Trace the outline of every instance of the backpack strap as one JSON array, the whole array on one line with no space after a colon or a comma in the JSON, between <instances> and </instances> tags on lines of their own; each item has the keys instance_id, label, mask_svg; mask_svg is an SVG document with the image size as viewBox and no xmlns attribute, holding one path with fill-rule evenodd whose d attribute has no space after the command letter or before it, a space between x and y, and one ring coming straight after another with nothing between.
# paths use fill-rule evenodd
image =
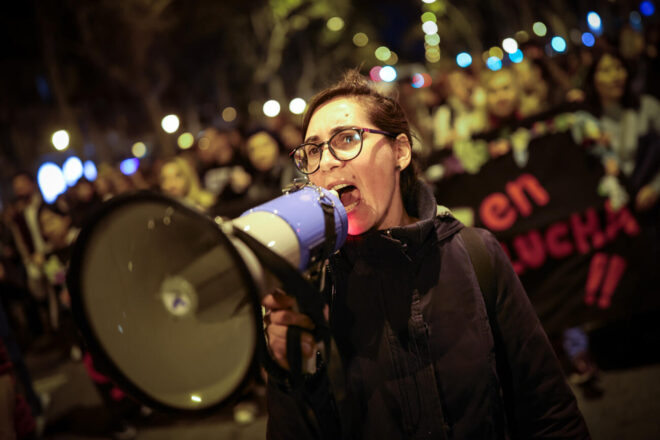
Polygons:
<instances>
[{"instance_id":1,"label":"backpack strap","mask_svg":"<svg viewBox=\"0 0 660 440\"><path fill-rule=\"evenodd\" d=\"M479 284L486 308L491 331L494 342L495 360L496 368L502 391L502 397L508 426L514 426L513 387L511 372L504 347L503 338L497 320L497 291L496 278L490 255L483 240L474 227L465 227L459 233L463 239ZM506 435L507 426L496 426L501 434ZM512 435L509 430L508 435Z\"/></svg>"}]
</instances>

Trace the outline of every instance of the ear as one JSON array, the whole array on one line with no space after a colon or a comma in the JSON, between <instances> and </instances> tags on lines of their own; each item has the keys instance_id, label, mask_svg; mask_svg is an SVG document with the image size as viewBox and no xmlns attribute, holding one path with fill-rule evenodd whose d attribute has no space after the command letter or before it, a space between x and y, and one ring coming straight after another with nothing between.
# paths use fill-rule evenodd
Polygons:
<instances>
[{"instance_id":1,"label":"ear","mask_svg":"<svg viewBox=\"0 0 660 440\"><path fill-rule=\"evenodd\" d=\"M408 138L405 134L401 133L396 138L393 145L394 151L395 152L396 166L399 170L405 169L410 163L412 159L412 147Z\"/></svg>"}]
</instances>

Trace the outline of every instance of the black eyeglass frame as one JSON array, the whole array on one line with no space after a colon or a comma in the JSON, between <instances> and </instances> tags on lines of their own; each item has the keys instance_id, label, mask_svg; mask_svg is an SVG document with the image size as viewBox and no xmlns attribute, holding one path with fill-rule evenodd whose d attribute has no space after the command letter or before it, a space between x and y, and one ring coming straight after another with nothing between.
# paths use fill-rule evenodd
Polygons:
<instances>
[{"instance_id":1,"label":"black eyeglass frame","mask_svg":"<svg viewBox=\"0 0 660 440\"><path fill-rule=\"evenodd\" d=\"M302 144L294 148L289 154L297 169L303 174L308 175L315 173L320 167L322 157L324 150L323 146L327 143L329 152L338 160L344 162L345 162L355 159L361 152L363 145L363 133L365 132L379 134L395 139L397 135L390 132L375 129L359 127L347 127L336 132L326 141L320 143L308 142ZM354 130L358 132L360 137L360 146L357 153L351 159L342 159L338 157L331 145L331 141L338 135L348 130ZM313 171L306 172L299 167L294 157L297 151L309 145L313 145L321 149L317 166Z\"/></svg>"}]
</instances>

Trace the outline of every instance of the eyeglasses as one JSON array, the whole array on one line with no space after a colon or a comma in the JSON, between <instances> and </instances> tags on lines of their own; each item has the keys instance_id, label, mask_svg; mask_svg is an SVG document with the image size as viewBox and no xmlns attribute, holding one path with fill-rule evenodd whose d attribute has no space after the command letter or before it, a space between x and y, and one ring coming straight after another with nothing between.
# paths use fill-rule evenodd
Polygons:
<instances>
[{"instance_id":1,"label":"eyeglasses","mask_svg":"<svg viewBox=\"0 0 660 440\"><path fill-rule=\"evenodd\" d=\"M297 168L304 174L311 174L315 172L319 169L325 144L327 144L330 152L337 160L344 161L350 161L359 155L362 149L364 132L379 134L393 138L397 138L395 134L389 132L367 128L348 128L334 133L327 141L319 143L308 142L301 145L292 150L290 154Z\"/></svg>"}]
</instances>

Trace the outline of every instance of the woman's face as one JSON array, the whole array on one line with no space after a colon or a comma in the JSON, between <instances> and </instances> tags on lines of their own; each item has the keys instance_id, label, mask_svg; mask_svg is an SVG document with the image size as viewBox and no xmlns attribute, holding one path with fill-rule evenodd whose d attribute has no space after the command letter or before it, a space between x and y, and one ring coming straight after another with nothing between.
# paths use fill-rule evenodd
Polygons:
<instances>
[{"instance_id":1,"label":"woman's face","mask_svg":"<svg viewBox=\"0 0 660 440\"><path fill-rule=\"evenodd\" d=\"M627 71L619 59L606 53L599 61L596 67L594 78L594 84L598 94L603 101L618 101L623 97L627 76Z\"/></svg>"},{"instance_id":2,"label":"woman's face","mask_svg":"<svg viewBox=\"0 0 660 440\"><path fill-rule=\"evenodd\" d=\"M259 171L268 171L276 165L279 154L279 149L276 141L266 132L259 132L249 137L246 142L246 154L251 164Z\"/></svg>"},{"instance_id":3,"label":"woman's face","mask_svg":"<svg viewBox=\"0 0 660 440\"><path fill-rule=\"evenodd\" d=\"M61 216L54 212L44 208L40 213L39 219L43 234L48 241L53 242L57 242L62 240L68 232L70 224L70 219L65 216Z\"/></svg>"},{"instance_id":4,"label":"woman's face","mask_svg":"<svg viewBox=\"0 0 660 440\"><path fill-rule=\"evenodd\" d=\"M188 183L183 171L176 162L169 162L162 167L161 172L160 186L163 192L174 197L185 197L188 191Z\"/></svg>"},{"instance_id":5,"label":"woman's face","mask_svg":"<svg viewBox=\"0 0 660 440\"><path fill-rule=\"evenodd\" d=\"M404 168L410 163L409 145L400 140L395 141L383 135L364 132L363 137L363 146L359 156L349 161L339 161L329 151L326 144L322 154L320 168L309 176L311 183L325 188L338 190L348 215L348 234L353 235L361 234L371 229L383 229L401 225L404 210L399 185L400 170L396 169L397 165ZM359 100L339 97L327 102L317 108L310 120L306 135L305 141L318 143L326 141L341 128L377 128L370 121L363 105Z\"/></svg>"}]
</instances>

